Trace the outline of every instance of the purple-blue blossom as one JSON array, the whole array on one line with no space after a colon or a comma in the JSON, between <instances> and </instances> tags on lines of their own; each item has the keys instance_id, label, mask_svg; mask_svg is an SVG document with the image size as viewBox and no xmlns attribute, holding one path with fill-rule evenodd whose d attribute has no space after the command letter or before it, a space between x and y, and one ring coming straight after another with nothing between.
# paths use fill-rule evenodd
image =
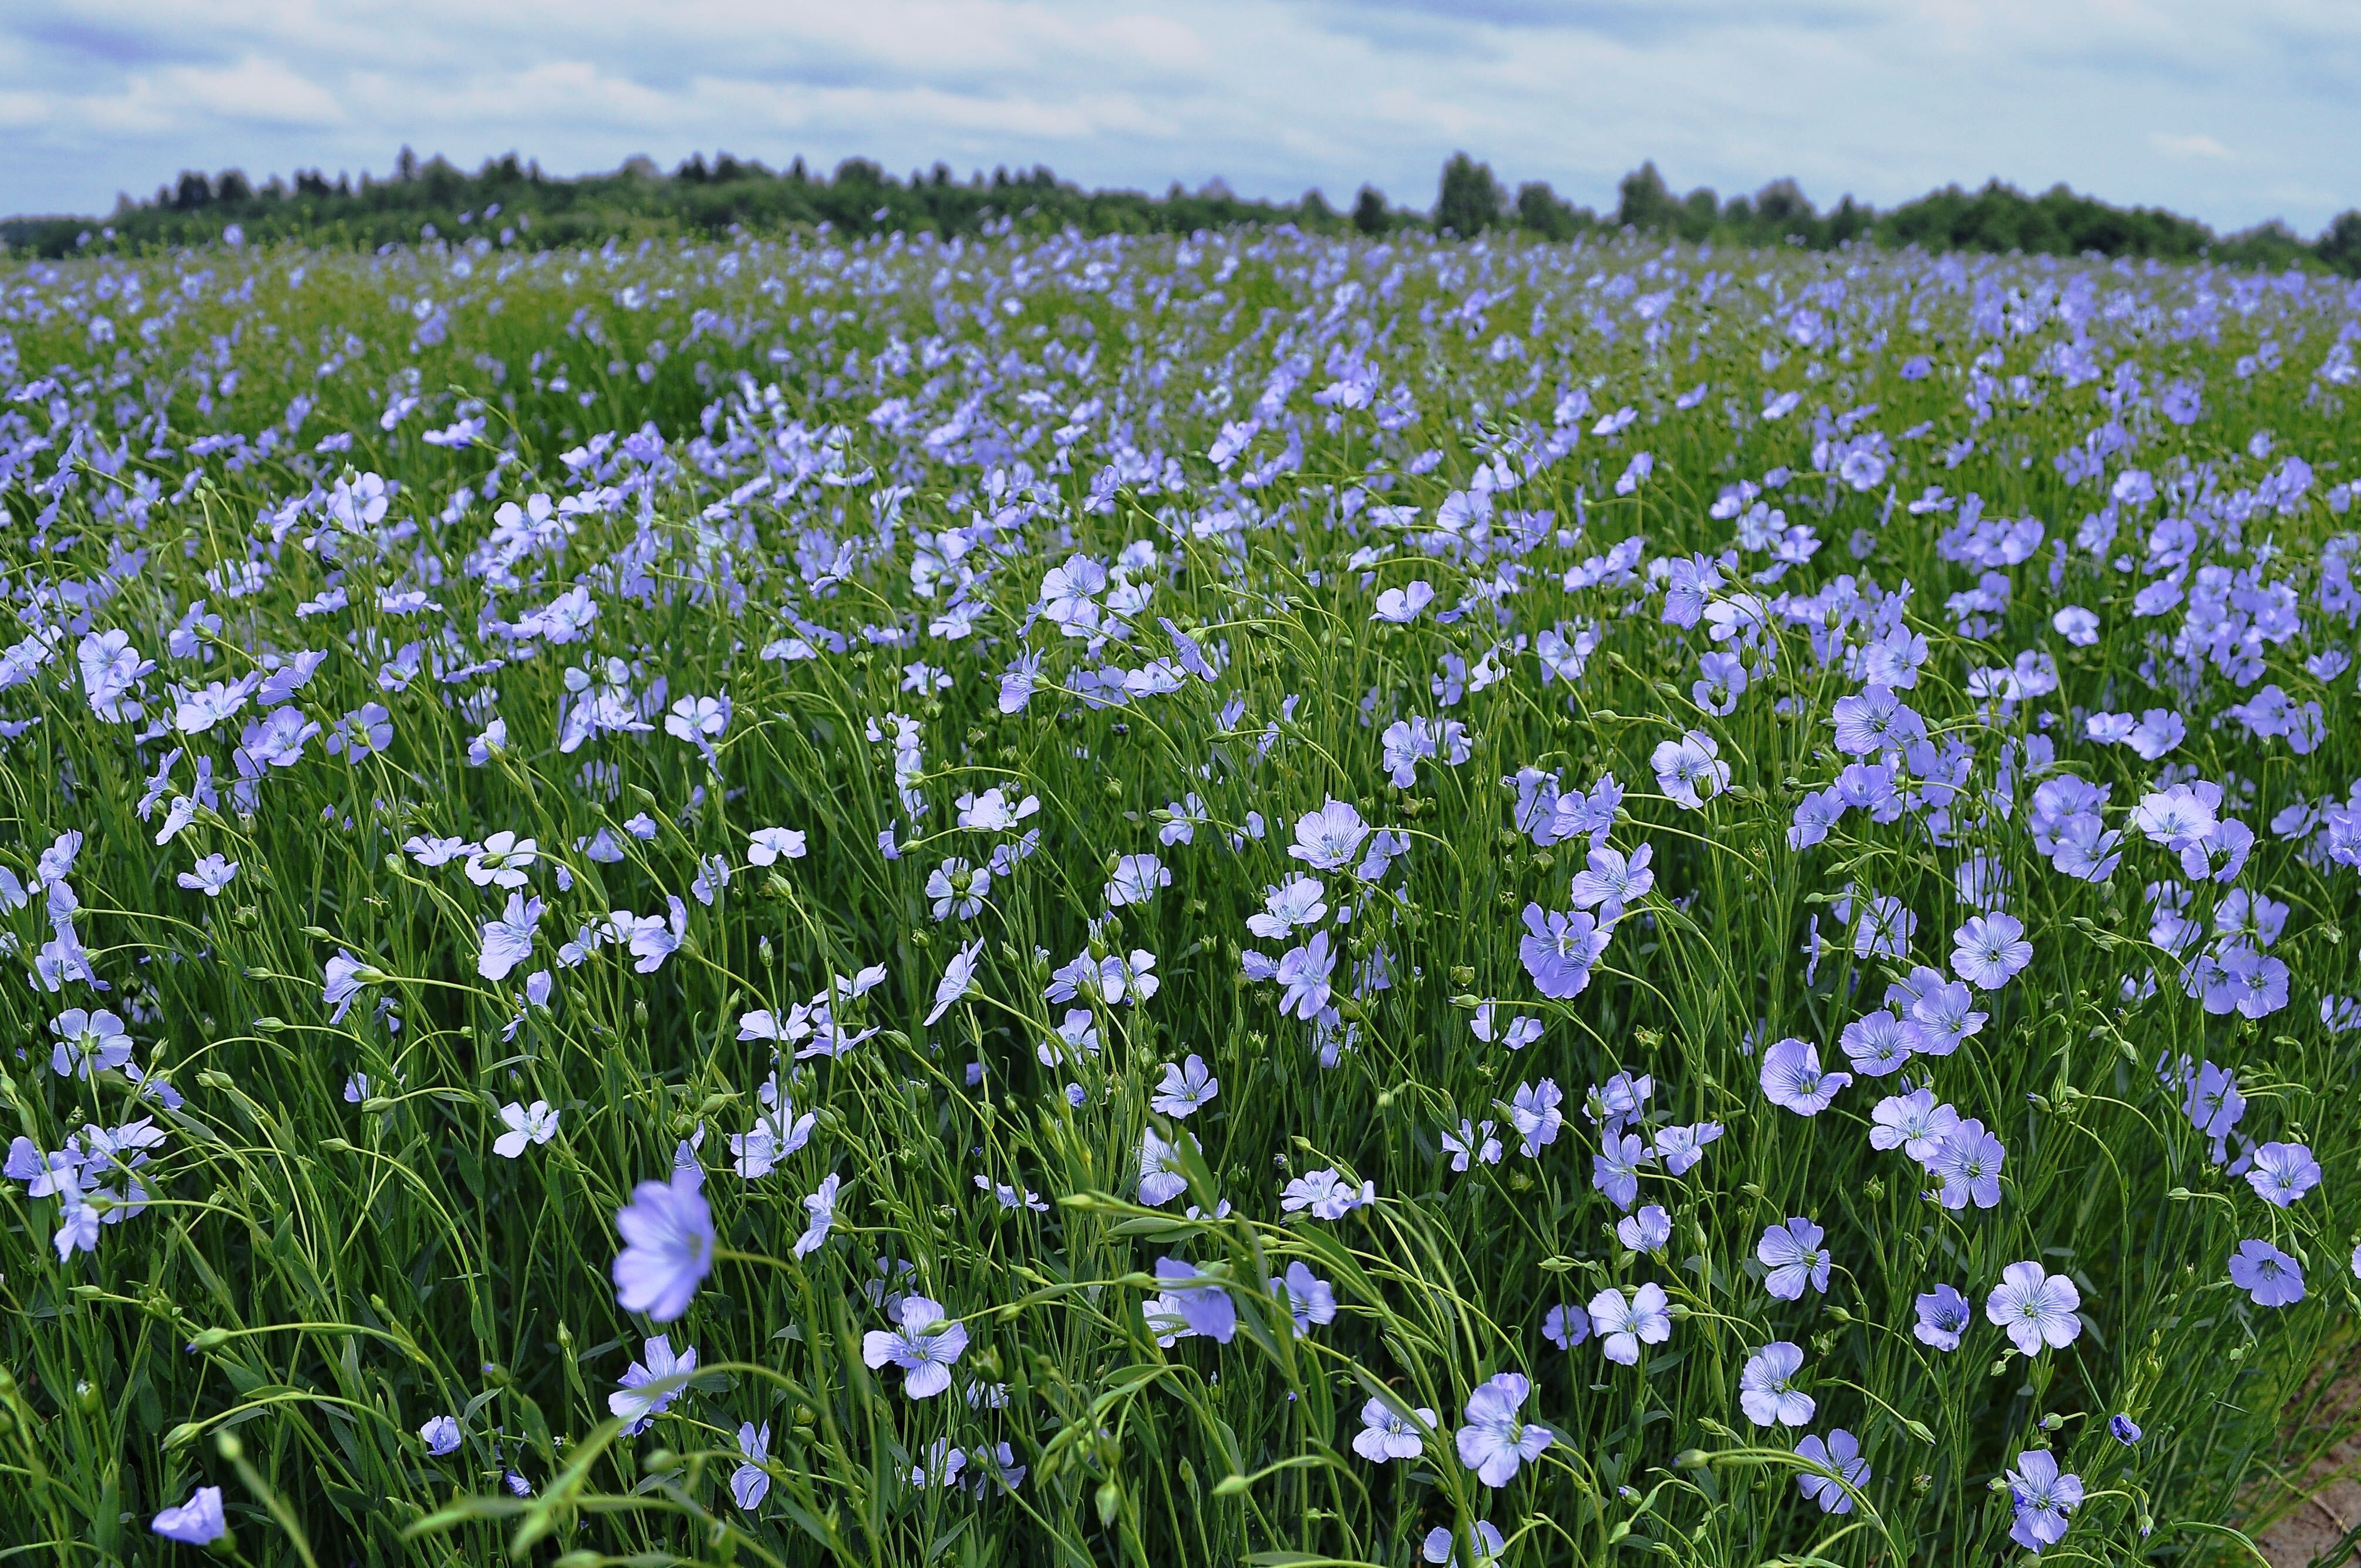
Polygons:
<instances>
[{"instance_id":1,"label":"purple-blue blossom","mask_svg":"<svg viewBox=\"0 0 2361 1568\"><path fill-rule=\"evenodd\" d=\"M634 1188L631 1203L617 1214L616 1224L626 1245L614 1260L612 1272L619 1303L626 1311L644 1312L656 1322L670 1322L683 1315L713 1265L716 1241L710 1209L701 1190L701 1175L693 1168L675 1169L667 1182L642 1181Z\"/></svg>"},{"instance_id":2,"label":"purple-blue blossom","mask_svg":"<svg viewBox=\"0 0 2361 1568\"><path fill-rule=\"evenodd\" d=\"M2063 1275L2048 1275L2037 1262L2021 1260L2004 1268L2002 1279L1987 1298L1985 1311L1988 1320L2004 1330L2020 1353L2031 1357L2046 1348L2061 1348L2080 1336L2080 1293L2073 1281Z\"/></svg>"},{"instance_id":3,"label":"purple-blue blossom","mask_svg":"<svg viewBox=\"0 0 2361 1568\"><path fill-rule=\"evenodd\" d=\"M1741 1406L1750 1421L1758 1426L1779 1424L1802 1427L1811 1420L1816 1405L1811 1397L1795 1387L1795 1379L1804 1365L1802 1348L1788 1341L1773 1342L1751 1354L1741 1370L1739 1383Z\"/></svg>"},{"instance_id":4,"label":"purple-blue blossom","mask_svg":"<svg viewBox=\"0 0 2361 1568\"><path fill-rule=\"evenodd\" d=\"M1499 1373L1476 1388L1466 1402L1465 1423L1454 1436L1460 1462L1488 1487L1505 1486L1523 1464L1536 1459L1554 1440L1549 1427L1523 1421L1519 1412L1531 1392L1530 1381L1517 1373Z\"/></svg>"}]
</instances>

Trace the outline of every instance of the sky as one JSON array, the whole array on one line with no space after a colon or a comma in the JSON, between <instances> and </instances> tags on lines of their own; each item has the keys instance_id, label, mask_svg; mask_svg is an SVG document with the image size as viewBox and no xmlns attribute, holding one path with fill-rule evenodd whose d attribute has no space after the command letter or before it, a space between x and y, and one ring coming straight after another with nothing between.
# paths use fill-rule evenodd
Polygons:
<instances>
[{"instance_id":1,"label":"sky","mask_svg":"<svg viewBox=\"0 0 2361 1568\"><path fill-rule=\"evenodd\" d=\"M1824 208L1846 192L1884 207L1939 186L2000 178L2034 192L2060 181L2114 203L2162 205L2228 230L2279 216L2307 236L2360 200L2361 5L2352 0L0 0L0 214L106 213L121 191L145 196L185 169L387 173L402 144L469 168L511 150L556 175L607 170L642 153L668 169L695 150L823 168L862 155L900 174L945 160L958 172L1043 163L1083 185L1161 190L1221 178L1242 195L1290 199L1315 186L1340 206L1370 181L1400 205L1431 208L1443 159L1464 148L1510 183L1543 179L1576 203L1610 209L1620 176L1653 158L1676 192L1707 184L1726 196L1790 175Z\"/></svg>"}]
</instances>

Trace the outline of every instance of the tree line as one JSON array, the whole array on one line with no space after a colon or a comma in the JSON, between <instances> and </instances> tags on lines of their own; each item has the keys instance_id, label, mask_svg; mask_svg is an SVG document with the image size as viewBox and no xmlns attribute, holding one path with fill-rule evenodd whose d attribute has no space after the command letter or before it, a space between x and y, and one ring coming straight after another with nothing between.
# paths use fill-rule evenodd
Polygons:
<instances>
[{"instance_id":1,"label":"tree line","mask_svg":"<svg viewBox=\"0 0 2361 1568\"><path fill-rule=\"evenodd\" d=\"M467 173L438 155L423 161L404 147L390 178L308 170L255 184L240 170L187 171L144 201L123 195L109 218L25 217L0 221L0 240L13 255L138 251L228 239L369 247L486 235L503 244L546 247L663 235L773 231L827 225L842 233L929 232L948 236L1001 228L1142 234L1286 224L1322 233L1422 231L1465 238L1515 232L1551 241L1625 229L1699 243L1828 249L1857 242L1933 250L2199 259L2274 269L2297 267L2361 277L2361 211L2347 211L2310 241L2276 221L2224 236L2201 222L2155 207L2118 207L2059 185L2035 196L1995 180L1971 192L1954 184L1883 212L1848 195L1824 212L1789 178L1725 198L1704 187L1675 195L1652 161L1621 180L1614 210L1603 214L1560 197L1545 181L1506 187L1488 165L1460 152L1445 162L1432 211L1403 208L1366 184L1349 211L1337 211L1315 190L1291 203L1241 199L1217 180L1191 192L1176 182L1163 194L1082 188L1041 167L957 177L944 162L899 179L871 159L849 159L824 175L796 158L782 170L725 153L692 156L668 174L642 157L612 172L556 179L511 153Z\"/></svg>"}]
</instances>

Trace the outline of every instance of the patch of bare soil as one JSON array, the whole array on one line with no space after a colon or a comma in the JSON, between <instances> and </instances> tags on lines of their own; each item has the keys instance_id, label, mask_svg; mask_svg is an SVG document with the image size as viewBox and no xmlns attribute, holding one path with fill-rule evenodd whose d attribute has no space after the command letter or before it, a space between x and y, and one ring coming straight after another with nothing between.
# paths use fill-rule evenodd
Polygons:
<instances>
[{"instance_id":1,"label":"patch of bare soil","mask_svg":"<svg viewBox=\"0 0 2361 1568\"><path fill-rule=\"evenodd\" d=\"M2347 1372L2314 1400L2301 1401L2311 1432L2293 1435L2330 1441L2303 1479L2304 1501L2255 1538L2271 1568L2355 1568L2361 1563L2361 1376Z\"/></svg>"}]
</instances>

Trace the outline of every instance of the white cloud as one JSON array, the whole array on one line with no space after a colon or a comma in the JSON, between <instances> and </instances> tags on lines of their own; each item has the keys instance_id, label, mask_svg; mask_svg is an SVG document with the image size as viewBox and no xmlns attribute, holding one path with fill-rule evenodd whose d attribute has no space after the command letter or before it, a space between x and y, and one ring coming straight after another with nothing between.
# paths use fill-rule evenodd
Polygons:
<instances>
[{"instance_id":1,"label":"white cloud","mask_svg":"<svg viewBox=\"0 0 2361 1568\"><path fill-rule=\"evenodd\" d=\"M230 67L177 66L159 71L150 91L153 113L178 124L191 118L213 118L229 122L313 127L335 125L344 115L337 99L316 82L296 74L280 62L247 55Z\"/></svg>"},{"instance_id":2,"label":"white cloud","mask_svg":"<svg viewBox=\"0 0 2361 1568\"><path fill-rule=\"evenodd\" d=\"M2117 202L2169 205L2228 228L2278 214L2311 230L2361 193L2339 149L2350 137L2345 82L2361 65L2361 7L2310 0L677 0L658 11L617 0L214 0L197 13L178 0L58 0L0 18L0 117L16 155L0 165L0 211L104 210L117 188L146 191L184 168L385 170L402 143L467 166L513 149L559 174L610 167L635 151L669 164L698 149L826 167L860 154L893 169L1049 165L1070 180L1156 190L1221 175L1243 193L1291 196L1312 185L1343 201L1366 179L1402 202L1429 203L1443 158L1464 147L1510 181L1546 178L1575 200L1608 206L1620 174L1653 156L1674 184L1743 192L1791 173L1824 205L1846 192L1885 206L1938 185L1999 177L2036 190L2059 181ZM2236 154L2205 134L2156 126L2236 125Z\"/></svg>"},{"instance_id":3,"label":"white cloud","mask_svg":"<svg viewBox=\"0 0 2361 1568\"><path fill-rule=\"evenodd\" d=\"M2202 134L2173 134L2158 132L2149 138L2157 148L2169 158L2192 160L2226 160L2232 156L2229 149L2213 137Z\"/></svg>"}]
</instances>

